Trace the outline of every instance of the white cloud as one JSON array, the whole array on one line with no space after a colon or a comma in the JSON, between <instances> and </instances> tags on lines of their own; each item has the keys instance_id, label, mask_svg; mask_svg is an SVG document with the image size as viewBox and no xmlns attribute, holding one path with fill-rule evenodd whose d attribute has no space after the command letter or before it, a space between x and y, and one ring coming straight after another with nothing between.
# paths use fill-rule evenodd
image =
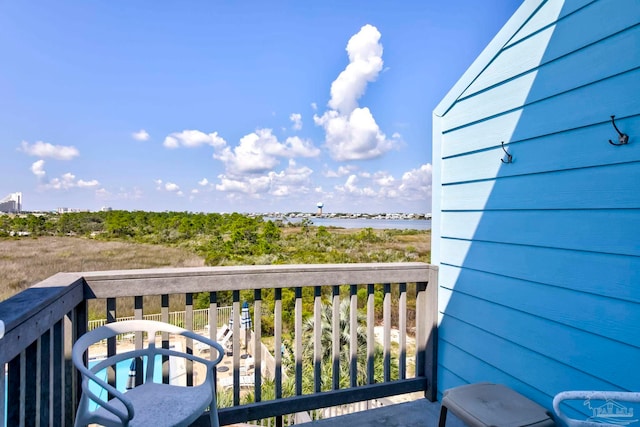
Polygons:
<instances>
[{"instance_id":1,"label":"white cloud","mask_svg":"<svg viewBox=\"0 0 640 427\"><path fill-rule=\"evenodd\" d=\"M328 170L324 172L324 176L328 178L336 178L351 174L351 173L357 169L357 167L352 165L342 165L336 170Z\"/></svg>"},{"instance_id":2,"label":"white cloud","mask_svg":"<svg viewBox=\"0 0 640 427\"><path fill-rule=\"evenodd\" d=\"M38 177L39 178L44 178L46 174L46 172L44 168L45 161L41 159L37 161L32 164L31 169L32 173Z\"/></svg>"},{"instance_id":3,"label":"white cloud","mask_svg":"<svg viewBox=\"0 0 640 427\"><path fill-rule=\"evenodd\" d=\"M192 189L191 192L191 194L195 194L194 195L199 193L199 190L197 189Z\"/></svg>"},{"instance_id":4,"label":"white cloud","mask_svg":"<svg viewBox=\"0 0 640 427\"><path fill-rule=\"evenodd\" d=\"M262 197L267 196L282 197L292 195L297 195L309 193L311 184L310 178L314 171L306 166L297 166L295 160L291 159L288 166L285 170L278 172L271 171L263 175L258 176L236 175L219 175L220 183L216 185L216 190L225 192L240 193L255 197Z\"/></svg>"},{"instance_id":5,"label":"white cloud","mask_svg":"<svg viewBox=\"0 0 640 427\"><path fill-rule=\"evenodd\" d=\"M302 185L309 184L310 177L313 173L313 170L306 166L298 167L294 160L290 160L288 168L280 173L270 172L269 176L273 182L279 185Z\"/></svg>"},{"instance_id":6,"label":"white cloud","mask_svg":"<svg viewBox=\"0 0 640 427\"><path fill-rule=\"evenodd\" d=\"M214 158L223 162L229 174L236 175L245 173L258 174L271 170L279 164L279 157L291 158L296 157L313 157L320 154L320 150L313 146L312 142L298 137L288 137L284 143L278 141L277 137L273 134L271 129L259 129L254 132L244 136L235 148L226 147L220 152L214 154Z\"/></svg>"},{"instance_id":7,"label":"white cloud","mask_svg":"<svg viewBox=\"0 0 640 427\"><path fill-rule=\"evenodd\" d=\"M380 186L383 187L389 187L394 185L396 181L395 178L391 175L385 172L376 172L372 177L375 183Z\"/></svg>"},{"instance_id":8,"label":"white cloud","mask_svg":"<svg viewBox=\"0 0 640 427\"><path fill-rule=\"evenodd\" d=\"M375 81L383 67L383 62L382 58L383 48L379 42L381 35L377 28L368 24L361 28L358 33L351 37L346 48L350 62L331 85L331 99L329 103L329 107L343 114L348 114L357 107L357 101L365 92L367 83Z\"/></svg>"},{"instance_id":9,"label":"white cloud","mask_svg":"<svg viewBox=\"0 0 640 427\"><path fill-rule=\"evenodd\" d=\"M178 192L180 191L180 187L176 184L171 182L167 182L164 187L166 188L164 189L170 192Z\"/></svg>"},{"instance_id":10,"label":"white cloud","mask_svg":"<svg viewBox=\"0 0 640 427\"><path fill-rule=\"evenodd\" d=\"M369 109L365 108L357 108L347 115L341 115L337 110L331 110L320 116L314 116L315 123L322 126L325 130L325 142L332 158L339 161L371 159L378 157L396 146L396 140L387 138L380 130Z\"/></svg>"},{"instance_id":11,"label":"white cloud","mask_svg":"<svg viewBox=\"0 0 640 427\"><path fill-rule=\"evenodd\" d=\"M315 157L320 154L320 150L314 146L310 139L302 139L296 136L292 137L288 137L282 145L276 150L275 154L285 157L291 158L296 157Z\"/></svg>"},{"instance_id":12,"label":"white cloud","mask_svg":"<svg viewBox=\"0 0 640 427\"><path fill-rule=\"evenodd\" d=\"M292 113L289 117L289 118L293 124L292 127L295 130L301 130L303 125L302 124L302 118L301 114L297 113Z\"/></svg>"},{"instance_id":13,"label":"white cloud","mask_svg":"<svg viewBox=\"0 0 640 427\"><path fill-rule=\"evenodd\" d=\"M340 161L371 159L379 156L392 149L397 145L398 141L395 137L389 139L380 129L368 107L358 107L358 100L365 92L367 84L376 80L383 66L382 56L383 48L379 41L381 36L376 27L367 24L361 28L358 33L351 37L346 48L350 62L331 85L331 98L328 104L330 109L320 116L314 115L315 124L324 128L326 145L333 159Z\"/></svg>"},{"instance_id":14,"label":"white cloud","mask_svg":"<svg viewBox=\"0 0 640 427\"><path fill-rule=\"evenodd\" d=\"M76 180L76 176L69 172L64 174L59 178L53 178L47 183L42 186L46 189L59 190L67 190L73 188L94 188L100 185L99 181L93 180L88 181L80 179L81 180Z\"/></svg>"},{"instance_id":15,"label":"white cloud","mask_svg":"<svg viewBox=\"0 0 640 427\"><path fill-rule=\"evenodd\" d=\"M197 147L203 145L208 145L218 149L223 147L226 145L226 141L215 132L209 134L196 130L183 130L185 131L172 133L165 138L163 145L167 148L189 147L190 148Z\"/></svg>"},{"instance_id":16,"label":"white cloud","mask_svg":"<svg viewBox=\"0 0 640 427\"><path fill-rule=\"evenodd\" d=\"M21 150L30 156L47 157L62 160L69 160L79 155L79 151L73 146L69 146L53 145L42 141L38 141L33 144L30 144L26 141L21 141Z\"/></svg>"},{"instance_id":17,"label":"white cloud","mask_svg":"<svg viewBox=\"0 0 640 427\"><path fill-rule=\"evenodd\" d=\"M199 180L198 183L200 186L205 186L209 184L209 182L207 178L203 178L200 182Z\"/></svg>"},{"instance_id":18,"label":"white cloud","mask_svg":"<svg viewBox=\"0 0 640 427\"><path fill-rule=\"evenodd\" d=\"M146 130L142 129L140 130L131 134L132 138L138 141L145 141L149 140L150 136L148 132Z\"/></svg>"},{"instance_id":19,"label":"white cloud","mask_svg":"<svg viewBox=\"0 0 640 427\"><path fill-rule=\"evenodd\" d=\"M372 199L376 199L381 202L390 199L401 199L405 201L417 201L430 199L432 194L432 168L430 164L425 164L416 169L405 172L400 180L396 179L390 174L383 171L379 171L372 174L351 174L342 185L336 185L334 188L337 193L353 198L362 197Z\"/></svg>"},{"instance_id":20,"label":"white cloud","mask_svg":"<svg viewBox=\"0 0 640 427\"><path fill-rule=\"evenodd\" d=\"M350 196L359 197L357 196L373 197L377 195L375 190L369 186L359 186L360 182L359 178L355 175L350 175L347 179L343 185L335 186L335 189L340 193Z\"/></svg>"},{"instance_id":21,"label":"white cloud","mask_svg":"<svg viewBox=\"0 0 640 427\"><path fill-rule=\"evenodd\" d=\"M432 164L425 164L416 169L414 169L404 173L402 177L402 182L398 189L402 195L408 199L413 200L427 197L431 199L432 193Z\"/></svg>"},{"instance_id":22,"label":"white cloud","mask_svg":"<svg viewBox=\"0 0 640 427\"><path fill-rule=\"evenodd\" d=\"M77 181L77 186L81 188L90 188L99 186L99 181L95 180L86 181L81 179Z\"/></svg>"},{"instance_id":23,"label":"white cloud","mask_svg":"<svg viewBox=\"0 0 640 427\"><path fill-rule=\"evenodd\" d=\"M310 104L312 109L315 111L317 111L317 107L318 108L316 103L314 102L313 102Z\"/></svg>"},{"instance_id":24,"label":"white cloud","mask_svg":"<svg viewBox=\"0 0 640 427\"><path fill-rule=\"evenodd\" d=\"M270 186L270 179L268 176L250 177L230 177L223 175L219 175L220 183L216 185L216 191L233 192L243 193L249 195L262 193L266 193Z\"/></svg>"}]
</instances>

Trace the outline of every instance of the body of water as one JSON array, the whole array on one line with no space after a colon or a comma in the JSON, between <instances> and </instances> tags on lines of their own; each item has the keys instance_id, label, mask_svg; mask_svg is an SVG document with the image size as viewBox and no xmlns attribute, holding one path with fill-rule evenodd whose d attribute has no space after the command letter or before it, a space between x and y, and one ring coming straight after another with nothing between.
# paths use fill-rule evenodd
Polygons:
<instances>
[{"instance_id":1,"label":"body of water","mask_svg":"<svg viewBox=\"0 0 640 427\"><path fill-rule=\"evenodd\" d=\"M431 220L403 219L391 219L345 218L309 217L314 226L337 227L351 229L363 228L382 229L404 229L427 230L431 230ZM302 218L290 218L289 221L293 223L302 221Z\"/></svg>"}]
</instances>

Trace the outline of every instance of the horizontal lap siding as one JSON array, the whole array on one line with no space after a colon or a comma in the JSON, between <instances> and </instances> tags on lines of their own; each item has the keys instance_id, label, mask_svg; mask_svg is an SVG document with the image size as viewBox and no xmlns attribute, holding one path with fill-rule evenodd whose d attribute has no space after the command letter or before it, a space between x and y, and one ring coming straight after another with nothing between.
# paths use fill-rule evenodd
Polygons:
<instances>
[{"instance_id":1,"label":"horizontal lap siding","mask_svg":"<svg viewBox=\"0 0 640 427\"><path fill-rule=\"evenodd\" d=\"M513 156L513 163L501 169L501 160L505 155L501 146L497 146L459 156L455 156L442 160L443 168L442 182L446 185L492 179L499 173L500 178L524 175L634 162L640 162L640 144L630 144L621 150L608 144L609 138L617 141L615 132L609 119L605 122L578 129L566 131L509 144L508 150ZM618 126L636 139L640 137L640 115L629 118L616 120ZM469 163L474 164L473 168L469 168Z\"/></svg>"},{"instance_id":2,"label":"horizontal lap siding","mask_svg":"<svg viewBox=\"0 0 640 427\"><path fill-rule=\"evenodd\" d=\"M552 249L532 246L516 246L508 244L461 240L445 238L442 243L442 262L448 265L486 272L498 275L552 285L640 303L640 294L637 290L637 283L640 283L640 258L635 257L569 250ZM448 281L444 273L439 273L444 279L439 282L442 287L453 287L456 283ZM468 255L473 244L473 257Z\"/></svg>"},{"instance_id":3,"label":"horizontal lap siding","mask_svg":"<svg viewBox=\"0 0 640 427\"><path fill-rule=\"evenodd\" d=\"M542 12L549 12L548 16L558 12L558 6L562 2L554 1L547 1L529 23L535 23L535 28L526 26L508 43L503 52L488 65L486 69L469 87L462 96L464 98L526 72L548 64L565 56L583 50L587 50L592 44L596 44L621 32L627 30L637 24L637 19L624 8L618 8L615 3L620 0L610 0L606 1L581 1L587 3L586 7L578 7L569 14L564 6L561 18L551 24L544 24L535 18L543 16ZM556 42L551 46L542 41L548 41L556 29L561 31L567 26L577 26L586 30L567 38ZM587 31L587 27L598 14L609 15L611 19L604 20L598 24L596 28L591 28ZM542 64L534 61L535 55L541 48L544 55L544 60ZM592 63L591 67L600 68L602 64ZM521 55L523 51L527 51L527 55ZM588 72L591 70L580 70Z\"/></svg>"},{"instance_id":4,"label":"horizontal lap siding","mask_svg":"<svg viewBox=\"0 0 640 427\"><path fill-rule=\"evenodd\" d=\"M477 111L461 112L458 116L469 114L469 119L476 120L462 126L458 121L452 120L450 131L444 137L443 158L493 147L499 147L501 142L519 141L567 131L609 122L612 114L621 119L632 117L640 112L640 98L631 94L637 92L640 75L640 69L634 69L624 73L529 104L522 108L513 108L501 111L493 109L493 104L502 102L489 99L485 104L478 106ZM529 82L535 89L541 77L538 73L538 79ZM617 134L613 131L607 139L613 139ZM528 86L520 85L517 90L525 90ZM450 124L445 116L444 125ZM544 78L554 78L553 74Z\"/></svg>"},{"instance_id":5,"label":"horizontal lap siding","mask_svg":"<svg viewBox=\"0 0 640 427\"><path fill-rule=\"evenodd\" d=\"M448 238L533 246L635 256L640 256L640 209L603 209L601 210L543 210L450 212L443 218L442 231Z\"/></svg>"},{"instance_id":6,"label":"horizontal lap siding","mask_svg":"<svg viewBox=\"0 0 640 427\"><path fill-rule=\"evenodd\" d=\"M634 0L566 1L550 0L542 4L458 98L440 121L441 167L439 308L441 315L439 342L439 390L478 380L504 382L548 407L554 394L569 389L613 389L640 390L640 371L632 369L640 358L640 206L640 24L640 3ZM619 128L630 135L630 145L613 148L607 140L618 140L609 118L614 113ZM502 140L514 161L505 165Z\"/></svg>"}]
</instances>

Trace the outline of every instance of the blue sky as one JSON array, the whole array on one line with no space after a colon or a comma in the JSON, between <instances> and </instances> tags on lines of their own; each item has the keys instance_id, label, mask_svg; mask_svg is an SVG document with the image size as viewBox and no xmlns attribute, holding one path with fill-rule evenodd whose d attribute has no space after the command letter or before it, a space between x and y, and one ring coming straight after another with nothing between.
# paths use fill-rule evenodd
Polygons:
<instances>
[{"instance_id":1,"label":"blue sky","mask_svg":"<svg viewBox=\"0 0 640 427\"><path fill-rule=\"evenodd\" d=\"M104 206L128 210L230 212L313 212L318 201L324 203L324 212L431 212L431 114L433 109L519 6L521 0L381 1L186 1L59 1L51 2L0 2L0 156L3 166L0 195L23 192L23 210L51 210L61 207L97 210Z\"/></svg>"}]
</instances>

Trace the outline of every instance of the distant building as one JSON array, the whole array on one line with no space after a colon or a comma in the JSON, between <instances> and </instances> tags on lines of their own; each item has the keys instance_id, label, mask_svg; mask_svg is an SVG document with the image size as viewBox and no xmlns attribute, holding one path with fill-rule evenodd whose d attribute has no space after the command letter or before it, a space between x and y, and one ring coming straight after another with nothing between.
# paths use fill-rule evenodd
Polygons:
<instances>
[{"instance_id":1,"label":"distant building","mask_svg":"<svg viewBox=\"0 0 640 427\"><path fill-rule=\"evenodd\" d=\"M15 192L17 193L12 193L0 200L0 212L9 213L20 213L22 210L22 192Z\"/></svg>"},{"instance_id":2,"label":"distant building","mask_svg":"<svg viewBox=\"0 0 640 427\"><path fill-rule=\"evenodd\" d=\"M89 212L89 209L70 208L66 207L59 207L55 210L59 214L70 213Z\"/></svg>"},{"instance_id":3,"label":"distant building","mask_svg":"<svg viewBox=\"0 0 640 427\"><path fill-rule=\"evenodd\" d=\"M317 215L322 215L323 203L324 202L321 202L317 203Z\"/></svg>"}]
</instances>

